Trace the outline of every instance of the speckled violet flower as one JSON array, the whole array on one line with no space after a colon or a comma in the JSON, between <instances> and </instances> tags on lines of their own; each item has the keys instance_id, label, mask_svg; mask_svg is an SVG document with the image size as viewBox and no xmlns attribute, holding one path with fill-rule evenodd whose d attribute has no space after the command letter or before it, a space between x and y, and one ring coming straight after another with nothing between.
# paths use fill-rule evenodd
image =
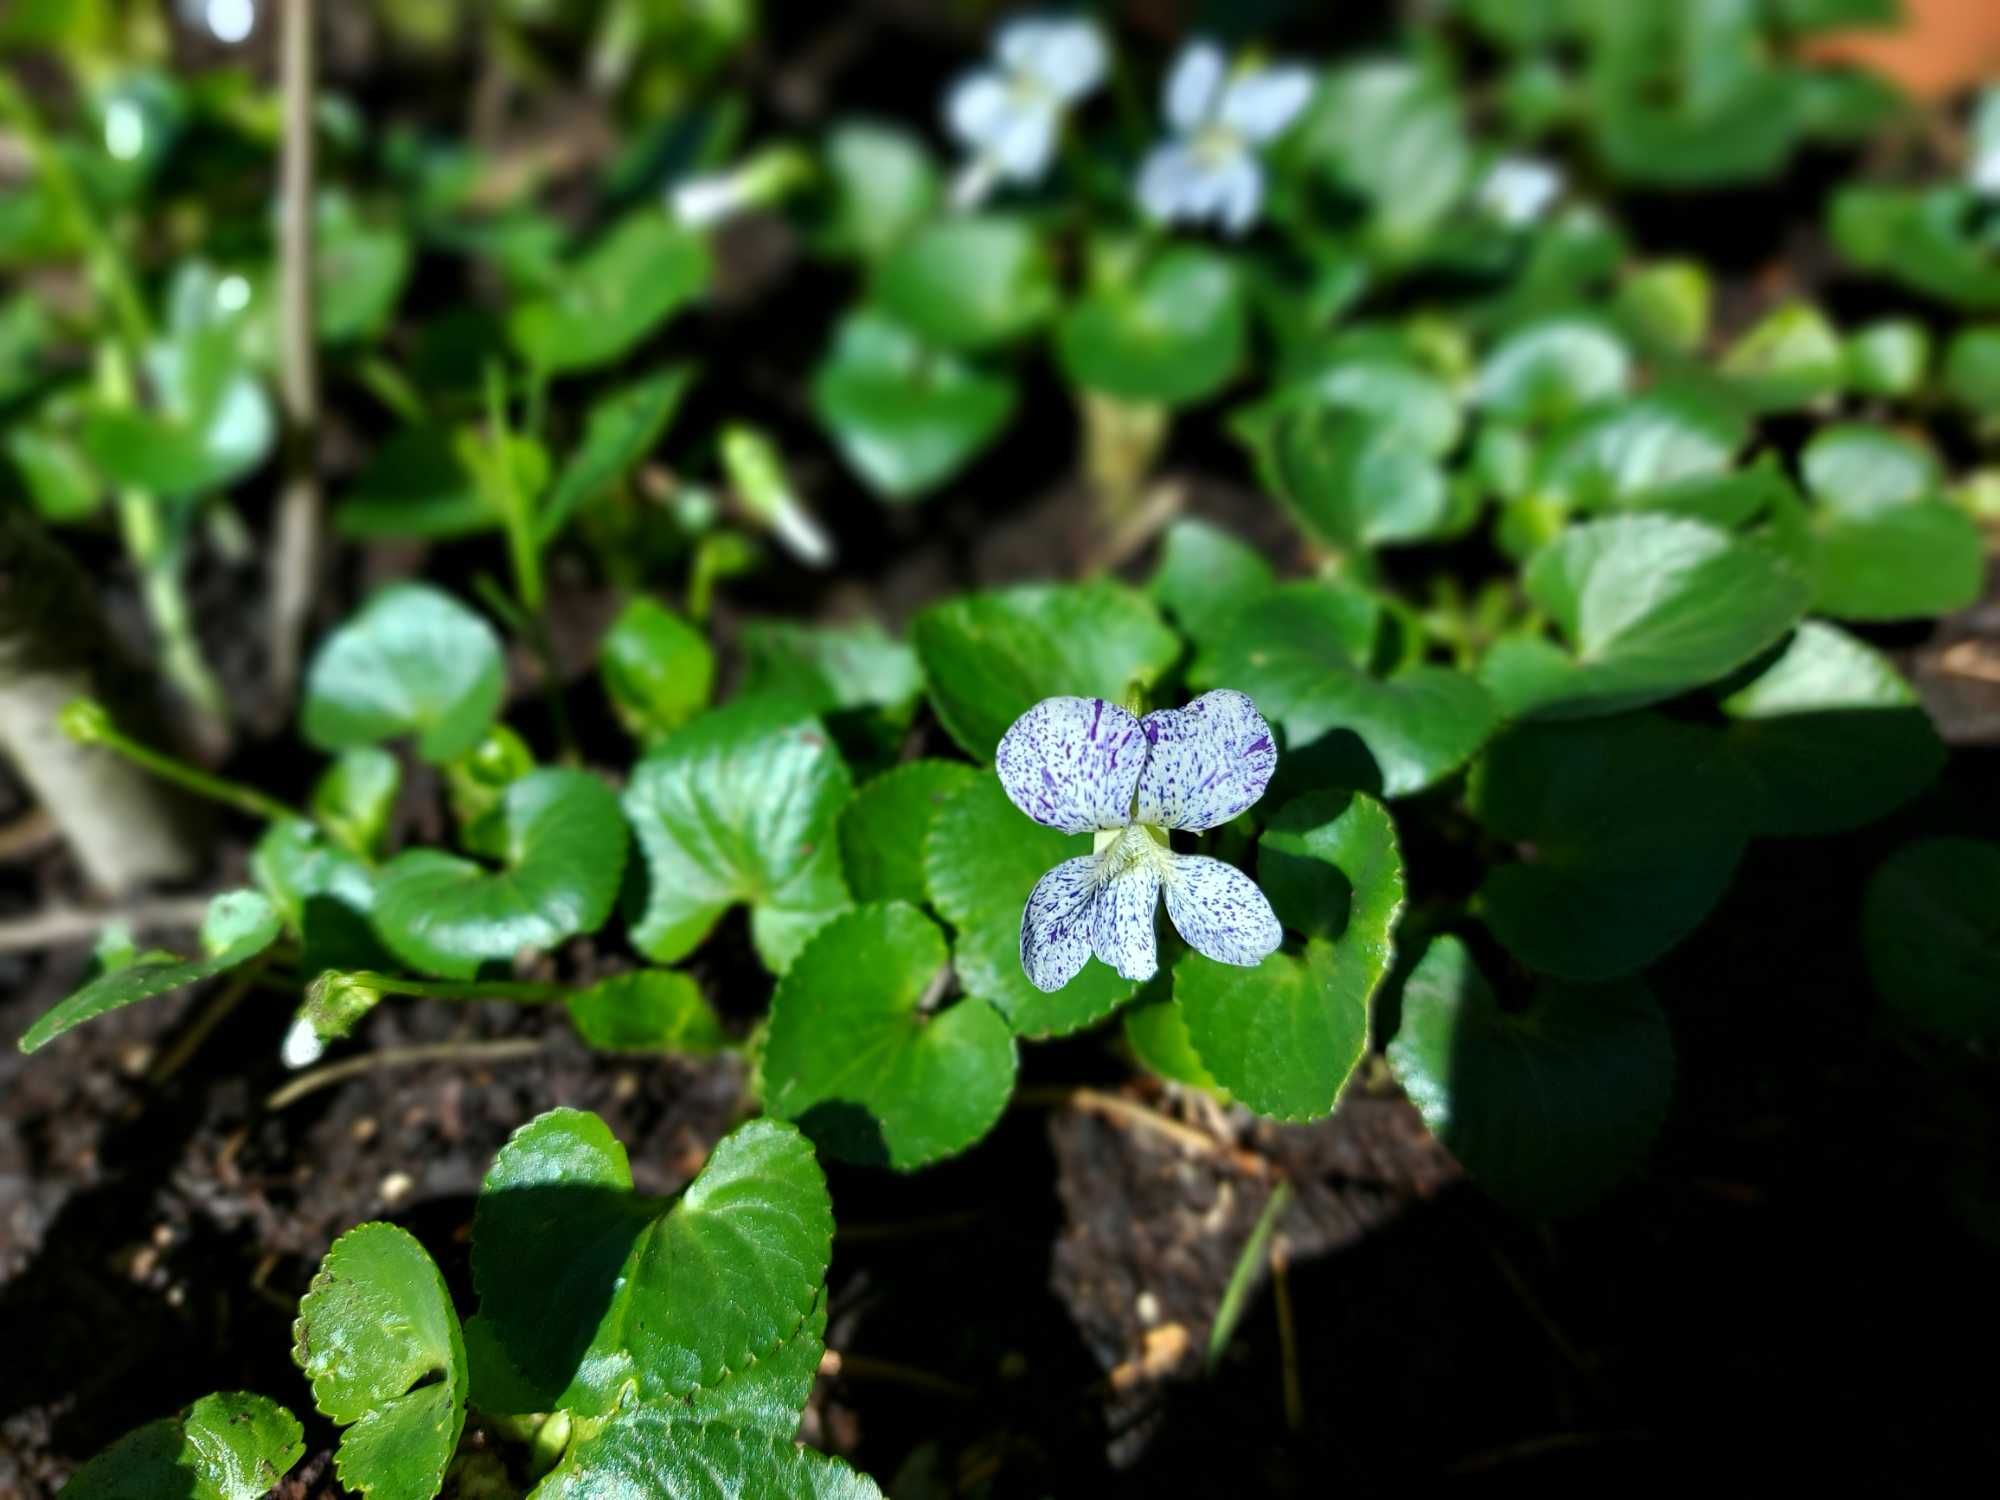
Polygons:
<instances>
[{"instance_id":1,"label":"speckled violet flower","mask_svg":"<svg viewBox=\"0 0 2000 1500\"><path fill-rule=\"evenodd\" d=\"M1157 971L1155 913L1161 895L1178 933L1197 951L1220 962L1253 967L1280 945L1282 929L1262 891L1241 871L1210 857L1174 853L1168 845L1168 830L1203 831L1235 818L1259 799L1273 774L1278 754L1269 728L1248 695L1219 689L1180 708L1155 711L1142 720L1102 698L1058 697L1043 700L1018 719L999 743L995 766L1008 796L1029 818L1067 833L1095 832L1094 852L1059 863L1036 884L1022 913L1021 960L1028 979L1043 991L1058 990L1077 974L1092 953L1127 979L1146 980Z\"/></svg>"},{"instance_id":2,"label":"speckled violet flower","mask_svg":"<svg viewBox=\"0 0 2000 1500\"><path fill-rule=\"evenodd\" d=\"M1033 183L1048 171L1065 112L1101 84L1109 53L1102 33L1094 22L1082 19L1026 18L1003 26L996 39L994 64L968 74L953 85L945 101L945 119L951 133L970 155L953 191L954 202L962 208L976 205L1000 182Z\"/></svg>"},{"instance_id":3,"label":"speckled violet flower","mask_svg":"<svg viewBox=\"0 0 2000 1500\"><path fill-rule=\"evenodd\" d=\"M1229 234L1241 234L1257 220L1263 204L1264 178L1257 150L1282 134L1309 102L1315 85L1313 73L1300 66L1245 67L1231 77L1223 51L1211 41L1194 41L1182 50L1165 82L1164 111L1176 137L1153 148L1142 165L1136 189L1143 209L1158 222L1218 222Z\"/></svg>"}]
</instances>

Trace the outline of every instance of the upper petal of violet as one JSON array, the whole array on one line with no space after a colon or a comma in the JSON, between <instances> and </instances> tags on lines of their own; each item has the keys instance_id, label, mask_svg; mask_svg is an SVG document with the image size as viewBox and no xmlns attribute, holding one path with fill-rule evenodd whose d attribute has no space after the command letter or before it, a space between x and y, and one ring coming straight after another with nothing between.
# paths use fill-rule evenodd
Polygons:
<instances>
[{"instance_id":1,"label":"upper petal of violet","mask_svg":"<svg viewBox=\"0 0 2000 1500\"><path fill-rule=\"evenodd\" d=\"M1151 747L1137 786L1136 821L1162 827L1199 832L1227 822L1254 804L1262 795L1273 774L1278 756L1271 730L1248 695L1227 689L1208 692L1183 707L1149 713L1140 726Z\"/></svg>"},{"instance_id":2,"label":"upper petal of violet","mask_svg":"<svg viewBox=\"0 0 2000 1500\"><path fill-rule=\"evenodd\" d=\"M1147 738L1138 721L1125 709L1102 698L1062 697L1042 700L1016 720L997 746L994 765L1012 802L1033 820L1069 833L1125 827L1131 820L1132 798L1147 756Z\"/></svg>"}]
</instances>

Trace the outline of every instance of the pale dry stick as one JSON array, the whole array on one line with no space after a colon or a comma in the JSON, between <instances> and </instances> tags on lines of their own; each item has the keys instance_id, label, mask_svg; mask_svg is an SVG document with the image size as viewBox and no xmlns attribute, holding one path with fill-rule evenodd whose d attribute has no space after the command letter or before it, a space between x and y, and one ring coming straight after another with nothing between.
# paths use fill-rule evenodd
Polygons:
<instances>
[{"instance_id":1,"label":"pale dry stick","mask_svg":"<svg viewBox=\"0 0 2000 1500\"><path fill-rule=\"evenodd\" d=\"M300 1075L266 1097L265 1108L272 1111L283 1109L314 1092L376 1069L428 1062L494 1062L529 1056L544 1050L544 1042L536 1038L503 1038L484 1042L442 1043L383 1049L335 1062Z\"/></svg>"},{"instance_id":2,"label":"pale dry stick","mask_svg":"<svg viewBox=\"0 0 2000 1500\"><path fill-rule=\"evenodd\" d=\"M64 905L52 906L17 920L0 923L0 953L31 951L94 938L109 924L122 921L136 931L195 931L202 925L211 897L205 896L167 898L143 904L97 910Z\"/></svg>"},{"instance_id":3,"label":"pale dry stick","mask_svg":"<svg viewBox=\"0 0 2000 1500\"><path fill-rule=\"evenodd\" d=\"M318 572L322 539L322 508L318 469L320 402L314 302L314 198L315 0L279 0L283 140L280 173L280 250L278 328L280 392L285 421L284 474L273 538L270 663L273 715L287 715L298 676L302 639Z\"/></svg>"},{"instance_id":4,"label":"pale dry stick","mask_svg":"<svg viewBox=\"0 0 2000 1500\"><path fill-rule=\"evenodd\" d=\"M1262 1158L1212 1138L1201 1131L1139 1103L1086 1087L1020 1090L1014 1102L1024 1106L1069 1106L1115 1122L1138 1126L1163 1136L1198 1154L1221 1159L1248 1175L1263 1178L1273 1175L1274 1168Z\"/></svg>"}]
</instances>

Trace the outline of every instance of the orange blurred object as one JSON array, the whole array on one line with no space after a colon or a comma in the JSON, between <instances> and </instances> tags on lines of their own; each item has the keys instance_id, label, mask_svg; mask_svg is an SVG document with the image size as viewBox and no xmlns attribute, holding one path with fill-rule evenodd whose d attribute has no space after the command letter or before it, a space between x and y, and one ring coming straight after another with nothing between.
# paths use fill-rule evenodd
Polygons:
<instances>
[{"instance_id":1,"label":"orange blurred object","mask_svg":"<svg viewBox=\"0 0 2000 1500\"><path fill-rule=\"evenodd\" d=\"M1827 61L1859 64L1886 74L1919 100L1936 101L1983 83L2000 81L2000 0L1903 0L1907 21L1895 30L1841 32L1815 39L1806 48L1807 55Z\"/></svg>"}]
</instances>

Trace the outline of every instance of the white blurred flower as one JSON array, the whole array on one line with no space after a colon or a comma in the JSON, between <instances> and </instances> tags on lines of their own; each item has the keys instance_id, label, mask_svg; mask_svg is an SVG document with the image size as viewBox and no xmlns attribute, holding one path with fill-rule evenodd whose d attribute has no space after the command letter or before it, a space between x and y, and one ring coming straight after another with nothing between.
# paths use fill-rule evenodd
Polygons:
<instances>
[{"instance_id":1,"label":"white blurred flower","mask_svg":"<svg viewBox=\"0 0 2000 1500\"><path fill-rule=\"evenodd\" d=\"M187 24L204 27L219 42L225 45L235 45L247 40L255 27L257 15L256 0L181 0L179 9Z\"/></svg>"},{"instance_id":2,"label":"white blurred flower","mask_svg":"<svg viewBox=\"0 0 2000 1500\"><path fill-rule=\"evenodd\" d=\"M1144 209L1156 222L1218 222L1229 234L1241 234L1256 221L1263 204L1264 176L1256 150L1278 137L1306 107L1316 82L1309 68L1287 65L1245 68L1231 75L1223 51L1211 41L1194 41L1182 50L1165 83L1163 109L1175 137L1154 147L1142 164L1136 192Z\"/></svg>"},{"instance_id":3,"label":"white blurred flower","mask_svg":"<svg viewBox=\"0 0 2000 1500\"><path fill-rule=\"evenodd\" d=\"M691 230L710 229L748 210L774 206L790 192L810 180L814 169L805 154L793 145L781 144L767 148L732 168L696 174L673 185L667 193L669 208L678 225Z\"/></svg>"},{"instance_id":4,"label":"white blurred flower","mask_svg":"<svg viewBox=\"0 0 2000 1500\"><path fill-rule=\"evenodd\" d=\"M1983 197L2000 199L2000 86L1984 90L1975 109L1971 132L1971 152L1968 164L1968 181L1974 191Z\"/></svg>"},{"instance_id":5,"label":"white blurred flower","mask_svg":"<svg viewBox=\"0 0 2000 1500\"><path fill-rule=\"evenodd\" d=\"M1563 191L1565 179L1555 166L1536 158L1515 156L1502 158L1493 164L1475 190L1475 202L1484 211L1508 227L1524 228L1542 219Z\"/></svg>"},{"instance_id":6,"label":"white blurred flower","mask_svg":"<svg viewBox=\"0 0 2000 1500\"><path fill-rule=\"evenodd\" d=\"M1098 25L1087 19L1026 18L1009 23L997 34L994 63L963 76L951 88L943 106L947 128L970 156L954 188L954 201L961 209L977 204L999 183L1032 184L1045 174L1054 155L1064 113L1102 83L1108 61L1108 47Z\"/></svg>"}]
</instances>

